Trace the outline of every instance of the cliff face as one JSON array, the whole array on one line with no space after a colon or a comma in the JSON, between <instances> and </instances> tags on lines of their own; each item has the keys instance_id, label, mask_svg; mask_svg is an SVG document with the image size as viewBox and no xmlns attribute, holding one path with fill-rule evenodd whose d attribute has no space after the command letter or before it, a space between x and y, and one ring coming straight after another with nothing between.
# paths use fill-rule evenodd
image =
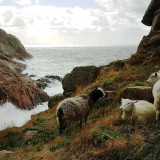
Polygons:
<instances>
[{"instance_id":1,"label":"cliff face","mask_svg":"<svg viewBox=\"0 0 160 160\"><path fill-rule=\"evenodd\" d=\"M132 55L132 56L130 59L131 64L137 64L153 62L158 60L160 56L160 1L158 0L152 0L143 18L142 23L148 26L152 26L150 31L149 35L143 37L142 41L140 43L136 54Z\"/></svg>"},{"instance_id":2,"label":"cliff face","mask_svg":"<svg viewBox=\"0 0 160 160\"><path fill-rule=\"evenodd\" d=\"M2 104L8 101L14 104L18 107L24 109L31 109L36 105L42 102L44 102L48 100L48 95L44 92L41 90L34 87L34 83L33 82L30 78L26 76L21 74L21 71L26 67L23 64L15 62L13 59L14 58L22 60L27 58L31 58L32 56L28 53L27 52L21 43L15 36L8 34L4 31L0 29L0 104Z\"/></svg>"},{"instance_id":3,"label":"cliff face","mask_svg":"<svg viewBox=\"0 0 160 160\"><path fill-rule=\"evenodd\" d=\"M0 56L4 56L13 59L11 58L16 58L22 60L27 58L31 58L32 56L26 51L24 47L18 39L14 36L10 34L7 34L4 30L0 29Z\"/></svg>"}]
</instances>

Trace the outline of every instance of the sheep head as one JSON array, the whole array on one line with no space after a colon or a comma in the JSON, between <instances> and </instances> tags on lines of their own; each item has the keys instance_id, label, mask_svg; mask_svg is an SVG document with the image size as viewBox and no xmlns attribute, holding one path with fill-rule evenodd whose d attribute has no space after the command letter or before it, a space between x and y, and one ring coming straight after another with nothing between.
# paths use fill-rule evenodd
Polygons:
<instances>
[{"instance_id":1,"label":"sheep head","mask_svg":"<svg viewBox=\"0 0 160 160\"><path fill-rule=\"evenodd\" d=\"M106 97L105 96L105 92L100 88L96 88L96 89L92 91L89 95L90 96L90 100L93 104L94 103L100 98Z\"/></svg>"},{"instance_id":2,"label":"sheep head","mask_svg":"<svg viewBox=\"0 0 160 160\"><path fill-rule=\"evenodd\" d=\"M137 100L123 99L122 97L121 101L122 103L120 107L120 111L121 113L126 112L132 112L134 105L134 103L139 102Z\"/></svg>"},{"instance_id":3,"label":"sheep head","mask_svg":"<svg viewBox=\"0 0 160 160\"><path fill-rule=\"evenodd\" d=\"M154 85L160 78L160 72L156 72L152 74L151 74L147 81L148 83Z\"/></svg>"}]
</instances>

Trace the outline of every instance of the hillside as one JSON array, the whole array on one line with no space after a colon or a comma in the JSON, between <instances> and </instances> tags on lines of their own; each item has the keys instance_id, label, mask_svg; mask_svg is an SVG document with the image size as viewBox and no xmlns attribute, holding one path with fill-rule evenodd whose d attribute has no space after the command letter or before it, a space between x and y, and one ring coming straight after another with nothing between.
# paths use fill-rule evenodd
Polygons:
<instances>
[{"instance_id":1,"label":"hillside","mask_svg":"<svg viewBox=\"0 0 160 160\"><path fill-rule=\"evenodd\" d=\"M155 14L151 31L148 36L144 36L138 48L136 53L126 60L121 60L113 62L105 66L97 67L92 66L82 67L77 67L63 78L64 95L50 97L50 109L37 115L33 116L31 121L30 121L24 126L20 128L9 128L0 132L0 150L6 150L11 152L2 151L0 154L2 160L14 160L18 159L23 160L102 160L156 160L160 159L159 155L160 125L155 123L150 125L135 125L131 122L122 122L119 111L120 101L121 97L123 97L124 91L127 87L136 86L144 86L148 87L147 80L151 73L155 72L160 70L160 63L159 59L160 53L160 33L158 29L154 28L159 22L160 19L156 20L159 13L154 10L150 10L156 1L153 0L146 14L153 11L155 12L149 15ZM78 123L75 123L66 129L63 135L59 137L58 130L58 125L56 121L56 109L58 102L69 96L74 96L83 93L88 93L96 87L101 87L106 91L113 91L114 95L108 98L111 99L100 99L96 104L89 117L86 125L83 125L82 129L79 130Z\"/></svg>"}]
</instances>

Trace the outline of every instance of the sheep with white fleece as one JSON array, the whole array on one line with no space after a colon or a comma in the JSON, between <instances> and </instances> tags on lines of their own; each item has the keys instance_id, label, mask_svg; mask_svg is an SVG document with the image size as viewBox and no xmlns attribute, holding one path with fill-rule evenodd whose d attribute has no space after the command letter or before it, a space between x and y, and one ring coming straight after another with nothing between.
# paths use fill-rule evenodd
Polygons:
<instances>
[{"instance_id":1,"label":"sheep with white fleece","mask_svg":"<svg viewBox=\"0 0 160 160\"><path fill-rule=\"evenodd\" d=\"M94 105L99 98L104 97L105 97L105 95L104 91L100 88L93 90L88 96L88 94L84 94L74 97L68 98L64 100L58 105L57 110L57 119L59 126L59 133L62 134L63 130L72 123L80 120L80 127L82 127L82 124L83 120L86 124L87 118Z\"/></svg>"},{"instance_id":2,"label":"sheep with white fleece","mask_svg":"<svg viewBox=\"0 0 160 160\"><path fill-rule=\"evenodd\" d=\"M160 120L160 72L156 72L154 73L148 78L147 82L151 84L154 84L152 92L153 93L154 101L154 106L156 110L156 120Z\"/></svg>"},{"instance_id":3,"label":"sheep with white fleece","mask_svg":"<svg viewBox=\"0 0 160 160\"><path fill-rule=\"evenodd\" d=\"M134 120L136 123L141 124L145 124L154 122L156 119L156 112L153 104L150 103L146 101L142 100L134 100L126 99L122 99L122 103L120 107L120 110L122 115L122 119L125 121L130 120Z\"/></svg>"}]
</instances>

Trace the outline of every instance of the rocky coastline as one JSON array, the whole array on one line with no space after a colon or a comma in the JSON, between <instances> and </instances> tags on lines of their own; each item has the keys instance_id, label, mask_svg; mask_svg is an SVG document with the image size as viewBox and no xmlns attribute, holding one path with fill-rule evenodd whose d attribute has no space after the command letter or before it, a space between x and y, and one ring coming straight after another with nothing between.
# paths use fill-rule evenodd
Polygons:
<instances>
[{"instance_id":1,"label":"rocky coastline","mask_svg":"<svg viewBox=\"0 0 160 160\"><path fill-rule=\"evenodd\" d=\"M24 75L21 73L25 68L26 67L24 64L14 61L14 59L21 60L32 58L32 56L26 51L24 47L18 39L14 36L10 34L7 34L4 30L0 29L0 74L1 72L0 81L0 104L3 104L8 101L12 103L18 107L22 109L26 109L28 110L32 109L37 105L43 102L44 102L48 101L48 97L47 93L46 93L40 89L39 89L34 86L34 82L31 78L26 75Z\"/></svg>"}]
</instances>

